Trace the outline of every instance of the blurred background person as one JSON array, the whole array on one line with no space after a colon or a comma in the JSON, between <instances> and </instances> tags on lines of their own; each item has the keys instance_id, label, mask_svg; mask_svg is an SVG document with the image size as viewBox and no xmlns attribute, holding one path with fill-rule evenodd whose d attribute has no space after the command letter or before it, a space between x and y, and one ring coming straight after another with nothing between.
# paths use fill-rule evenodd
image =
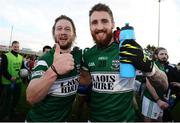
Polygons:
<instances>
[{"instance_id":1,"label":"blurred background person","mask_svg":"<svg viewBox=\"0 0 180 123\"><path fill-rule=\"evenodd\" d=\"M173 83L179 83L180 81L180 75L178 70L175 64L172 64L168 62L168 58L169 58L167 50L163 47L160 47L158 48L154 51L154 58L156 63L160 68L164 70L168 78L169 85L168 90L166 93L166 97L168 102L170 103L169 100L169 99L173 99L170 97L174 96L174 100L173 104L171 104L173 103L169 104L169 108L168 109L164 111L163 121L172 121L173 119L171 115L171 113L173 109L179 100L178 91L179 89L175 86L173 85L177 85Z\"/></svg>"},{"instance_id":2,"label":"blurred background person","mask_svg":"<svg viewBox=\"0 0 180 123\"><path fill-rule=\"evenodd\" d=\"M8 120L8 121L12 119L14 114L15 109L20 97L21 91L21 86L22 82L19 75L20 70L23 66L23 55L22 57L19 53L19 42L17 41L13 41L11 46L12 50L7 53L3 54L2 57L2 65L1 63L2 71L2 83L3 87L2 92L2 96L1 98L2 102L0 112L0 120Z\"/></svg>"},{"instance_id":3,"label":"blurred background person","mask_svg":"<svg viewBox=\"0 0 180 123\"><path fill-rule=\"evenodd\" d=\"M43 54L44 54L51 50L52 49L51 46L47 45L46 44L43 48Z\"/></svg>"}]
</instances>

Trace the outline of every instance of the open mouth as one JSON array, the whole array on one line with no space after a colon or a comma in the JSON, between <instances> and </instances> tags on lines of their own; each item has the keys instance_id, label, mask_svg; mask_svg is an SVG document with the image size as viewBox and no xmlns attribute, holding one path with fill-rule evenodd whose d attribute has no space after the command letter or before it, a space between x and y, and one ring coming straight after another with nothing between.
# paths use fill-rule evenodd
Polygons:
<instances>
[{"instance_id":1,"label":"open mouth","mask_svg":"<svg viewBox=\"0 0 180 123\"><path fill-rule=\"evenodd\" d=\"M69 38L66 36L62 36L58 39L63 40L67 40Z\"/></svg>"}]
</instances>

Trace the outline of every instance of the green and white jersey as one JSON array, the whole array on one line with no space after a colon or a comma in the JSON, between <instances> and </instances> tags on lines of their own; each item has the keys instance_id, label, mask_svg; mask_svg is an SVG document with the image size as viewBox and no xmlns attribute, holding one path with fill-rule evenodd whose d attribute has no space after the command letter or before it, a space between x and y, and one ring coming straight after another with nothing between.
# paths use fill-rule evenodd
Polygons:
<instances>
[{"instance_id":1,"label":"green and white jersey","mask_svg":"<svg viewBox=\"0 0 180 123\"><path fill-rule=\"evenodd\" d=\"M49 90L48 94L43 100L36 104L32 106L32 108L29 112L27 116L27 121L29 122L34 121L38 122L49 121L57 121L55 122L63 121L67 121L68 118L71 111L72 104L75 98L75 95L78 87L79 75L80 65L82 57L82 55L81 51L75 51L77 52L72 52L75 63L75 69L64 75L60 76L58 76L56 81L53 84ZM36 65L33 70L32 75L31 74L33 80L35 78L40 78L44 73L52 64L53 63L54 49L52 49L52 50L43 56L37 61Z\"/></svg>"},{"instance_id":2,"label":"green and white jersey","mask_svg":"<svg viewBox=\"0 0 180 123\"><path fill-rule=\"evenodd\" d=\"M92 80L92 89L90 107L91 112L90 115L90 121L109 121L113 122L118 121L133 121L134 119L134 114L132 98L133 100L133 94L134 82L135 78L120 78L119 73L119 49L118 44L114 43L108 47L104 49L98 49L96 45L87 51L83 54L83 63L82 67L84 70L88 70L91 74Z\"/></svg>"}]
</instances>

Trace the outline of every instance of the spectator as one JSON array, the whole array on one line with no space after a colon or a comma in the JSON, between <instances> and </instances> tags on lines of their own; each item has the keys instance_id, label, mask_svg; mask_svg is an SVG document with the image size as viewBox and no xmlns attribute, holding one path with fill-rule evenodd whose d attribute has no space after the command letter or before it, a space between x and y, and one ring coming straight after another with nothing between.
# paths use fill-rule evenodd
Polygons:
<instances>
[{"instance_id":1,"label":"spectator","mask_svg":"<svg viewBox=\"0 0 180 123\"><path fill-rule=\"evenodd\" d=\"M43 52L44 54L51 50L52 49L51 46L47 45L46 44L43 48Z\"/></svg>"},{"instance_id":2,"label":"spectator","mask_svg":"<svg viewBox=\"0 0 180 123\"><path fill-rule=\"evenodd\" d=\"M177 90L176 86L172 86L175 85L172 83L179 83L180 81L180 76L177 68L175 64L170 64L168 61L168 57L169 59L168 53L166 49L162 47L157 48L154 52L154 56L156 59L156 64L161 67L160 68L164 70L168 78L169 86L166 96L168 100L170 96L174 94L175 94L177 98L176 99L174 105L169 107L169 108L164 111L163 120L164 121L171 121L173 120L171 114L171 110L172 112L173 108L177 103L179 99L178 92L178 88Z\"/></svg>"},{"instance_id":3,"label":"spectator","mask_svg":"<svg viewBox=\"0 0 180 123\"><path fill-rule=\"evenodd\" d=\"M19 76L19 72L23 65L23 58L19 53L19 42L17 41L13 41L12 44L12 50L7 53L3 55L2 56L2 82L3 86L2 95L2 108L0 112L0 120L10 120L13 118L16 106L19 100L21 92L21 86L22 82Z\"/></svg>"}]
</instances>

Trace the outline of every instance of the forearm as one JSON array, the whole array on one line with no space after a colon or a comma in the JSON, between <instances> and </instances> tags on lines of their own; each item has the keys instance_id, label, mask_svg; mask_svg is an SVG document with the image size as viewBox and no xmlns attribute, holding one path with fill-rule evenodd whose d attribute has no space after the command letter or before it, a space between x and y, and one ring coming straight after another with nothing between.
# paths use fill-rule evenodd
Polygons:
<instances>
[{"instance_id":1,"label":"forearm","mask_svg":"<svg viewBox=\"0 0 180 123\"><path fill-rule=\"evenodd\" d=\"M89 85L91 82L91 77L89 72L87 71L81 70L80 75L79 83L82 85Z\"/></svg>"},{"instance_id":2,"label":"forearm","mask_svg":"<svg viewBox=\"0 0 180 123\"><path fill-rule=\"evenodd\" d=\"M147 78L146 81L146 86L151 95L155 101L159 100L160 99L155 89L151 84Z\"/></svg>"},{"instance_id":3,"label":"forearm","mask_svg":"<svg viewBox=\"0 0 180 123\"><path fill-rule=\"evenodd\" d=\"M151 73L145 73L148 77L149 78L151 83L153 86L156 85L164 89L165 90L167 90L168 86L168 80L166 74L162 71L154 64L154 65L153 69Z\"/></svg>"},{"instance_id":4,"label":"forearm","mask_svg":"<svg viewBox=\"0 0 180 123\"><path fill-rule=\"evenodd\" d=\"M37 79L35 79L31 80L28 86L26 91L27 101L31 104L37 103L38 102L42 100L48 93L49 88L51 87L55 80L56 80L57 76L51 68L49 68L44 74L43 76Z\"/></svg>"}]
</instances>

